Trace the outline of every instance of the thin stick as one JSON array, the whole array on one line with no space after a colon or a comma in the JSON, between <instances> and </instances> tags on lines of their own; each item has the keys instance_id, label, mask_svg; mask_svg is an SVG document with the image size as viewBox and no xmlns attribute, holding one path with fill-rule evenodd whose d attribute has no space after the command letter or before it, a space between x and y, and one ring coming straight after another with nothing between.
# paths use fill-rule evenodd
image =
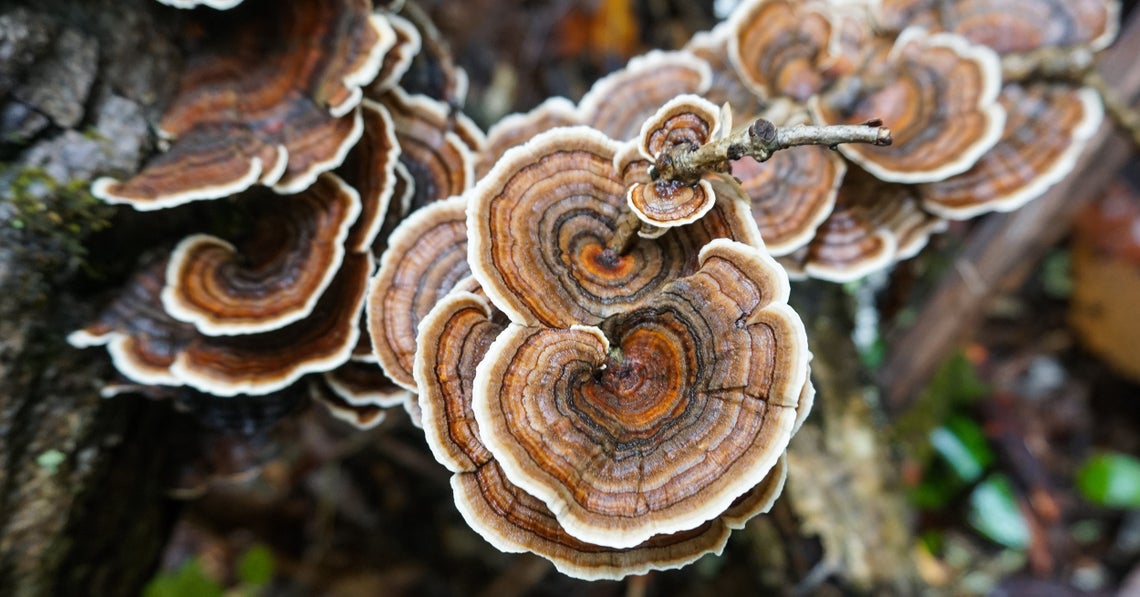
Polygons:
<instances>
[{"instance_id":1,"label":"thin stick","mask_svg":"<svg viewBox=\"0 0 1140 597\"><path fill-rule=\"evenodd\" d=\"M607 249L620 256L626 254L632 246L634 241L638 238L636 233L641 227L642 223L636 214L631 210L626 212L618 222L613 236L607 245Z\"/></svg>"},{"instance_id":2,"label":"thin stick","mask_svg":"<svg viewBox=\"0 0 1140 597\"><path fill-rule=\"evenodd\" d=\"M842 143L863 143L881 146L890 145L892 141L890 130L882 126L881 120L874 120L858 125L813 126L800 124L789 127L778 127L768 120L758 119L748 127L740 130L723 139L695 148L679 146L661 154L650 171L650 176L656 181L676 181L692 185L697 184L703 175L710 172L728 172L728 162L748 156L762 162L768 160L776 151L802 145L824 145L833 147Z\"/></svg>"}]
</instances>

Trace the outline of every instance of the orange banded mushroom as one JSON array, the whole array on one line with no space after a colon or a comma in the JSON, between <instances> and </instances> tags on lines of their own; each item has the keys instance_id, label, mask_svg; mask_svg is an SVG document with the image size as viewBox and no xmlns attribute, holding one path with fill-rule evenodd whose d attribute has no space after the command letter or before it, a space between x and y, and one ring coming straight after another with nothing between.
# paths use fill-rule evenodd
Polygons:
<instances>
[{"instance_id":1,"label":"orange banded mushroom","mask_svg":"<svg viewBox=\"0 0 1140 597\"><path fill-rule=\"evenodd\" d=\"M708 89L711 81L711 73L708 65L690 53L682 51L666 52L656 50L630 60L626 66L598 80L578 103L582 122L602 132L611 138L624 141L634 138L639 132L644 121L652 115L668 100L685 93L701 95Z\"/></svg>"},{"instance_id":2,"label":"orange banded mushroom","mask_svg":"<svg viewBox=\"0 0 1140 597\"><path fill-rule=\"evenodd\" d=\"M508 149L521 145L538 134L554 128L581 124L576 106L564 97L553 97L546 100L528 112L511 114L496 122L488 131L486 147L480 154L475 170L477 180L483 178Z\"/></svg>"},{"instance_id":3,"label":"orange banded mushroom","mask_svg":"<svg viewBox=\"0 0 1140 597\"><path fill-rule=\"evenodd\" d=\"M341 394L325 383L328 379L322 380L313 379L309 383L310 398L323 405L330 415L337 419L345 422L360 430L370 429L380 424L386 417L387 410L377 404L365 403L357 404L349 401Z\"/></svg>"},{"instance_id":4,"label":"orange banded mushroom","mask_svg":"<svg viewBox=\"0 0 1140 597\"><path fill-rule=\"evenodd\" d=\"M760 246L760 241L746 208L735 201L720 201L705 217L688 226L675 228L657 239L639 242L623 255L606 246L627 210L625 180L612 164L622 146L595 130L583 126L551 130L508 152L473 190L468 208L469 262L474 275L493 302L515 322L565 327L575 324L595 325L607 317L636 307L670 281L693 271L700 248L714 238L729 238Z\"/></svg>"},{"instance_id":5,"label":"orange banded mushroom","mask_svg":"<svg viewBox=\"0 0 1140 597\"><path fill-rule=\"evenodd\" d=\"M307 190L298 195L283 197L261 195L242 198L255 214L254 230L237 246L211 235L195 234L181 241L171 255L161 299L166 312L176 319L191 323L205 335L230 335L263 332L283 327L308 315L340 267L345 255L344 243L361 210L359 194L333 174L324 174Z\"/></svg>"},{"instance_id":6,"label":"orange banded mushroom","mask_svg":"<svg viewBox=\"0 0 1140 597\"><path fill-rule=\"evenodd\" d=\"M481 438L510 481L545 502L567 533L583 541L618 548L634 547L656 535L690 530L718 516L773 471L797 421L799 400L807 378L809 354L803 324L786 303L789 281L781 268L762 251L743 244L718 238L700 250L699 268L689 276L673 279L641 307L607 319L600 325L554 329L511 324L492 344L475 372L472 405Z\"/></svg>"},{"instance_id":7,"label":"orange banded mushroom","mask_svg":"<svg viewBox=\"0 0 1140 597\"><path fill-rule=\"evenodd\" d=\"M1075 89L1069 86L1040 83L1024 86L1010 83L1002 89L1000 100L1008 115L1001 140L968 171L941 181L920 186L919 191L925 209L945 218L964 219L992 211L1011 211L1039 196L1073 169L1078 157L1103 120L1103 108L1099 96L1090 88Z\"/></svg>"},{"instance_id":8,"label":"orange banded mushroom","mask_svg":"<svg viewBox=\"0 0 1140 597\"><path fill-rule=\"evenodd\" d=\"M998 141L1005 123L1005 114L997 100L1001 82L1001 68L996 54L984 46L972 44L963 37L946 33L928 34L919 28L910 28L900 34L892 48L881 47L868 52L860 69L837 82L827 93L814 97L810 104L814 119L821 124L855 124L882 117L892 133L893 144L885 147L861 144L842 144L838 149L845 156L882 180L906 183L934 182L965 171Z\"/></svg>"},{"instance_id":9,"label":"orange banded mushroom","mask_svg":"<svg viewBox=\"0 0 1140 597\"><path fill-rule=\"evenodd\" d=\"M729 38L731 34L730 21L723 21L711 30L695 33L684 48L707 63L710 69L711 79L709 88L701 95L716 105L728 104L732 107L734 119L740 122L749 121L760 115L764 100L742 81L731 62L728 52Z\"/></svg>"},{"instance_id":10,"label":"orange banded mushroom","mask_svg":"<svg viewBox=\"0 0 1140 597\"><path fill-rule=\"evenodd\" d=\"M351 230L346 246L348 250L360 252L369 250L375 241L387 217L398 182L396 169L401 151L396 137L392 118L382 105L367 99L361 104L361 112L364 123L364 132L359 142L352 148L345 161L337 171L360 195L361 213Z\"/></svg>"},{"instance_id":11,"label":"orange banded mushroom","mask_svg":"<svg viewBox=\"0 0 1140 597\"><path fill-rule=\"evenodd\" d=\"M233 194L258 183L271 186L280 193L296 193L308 186L320 173L338 165L361 135L361 118L354 110L363 95L359 87L375 77L384 54L396 38L385 18L372 14L368 0L309 0L290 3L272 13L272 19L243 9L233 14L245 17L201 43L188 59L176 97L160 122L160 133L174 140L170 151L155 158L140 172L124 182L102 177L92 185L93 194L108 202L129 204L140 210L156 209L201 199L211 199Z\"/></svg>"},{"instance_id":12,"label":"orange banded mushroom","mask_svg":"<svg viewBox=\"0 0 1140 597\"><path fill-rule=\"evenodd\" d=\"M486 299L467 292L456 292L443 299L424 320L418 339L416 374L428 443L438 460L455 474L451 480L457 506L469 525L500 550L508 552L530 551L551 560L562 573L584 579L615 579L652 570L683 566L710 552L719 553L727 539L729 529L742 527L749 518L768 509L781 490L786 473L783 458L768 476L719 517L692 530L673 535L660 535L632 548L616 549L586 543L567 534L547 506L509 481L482 443L471 407L471 391L475 368L506 323L501 314L496 315Z\"/></svg>"},{"instance_id":13,"label":"orange banded mushroom","mask_svg":"<svg viewBox=\"0 0 1140 597\"><path fill-rule=\"evenodd\" d=\"M735 10L730 20L731 33L728 46L728 56L743 81L751 87L755 93L765 98L785 96L802 103L823 89L827 81L825 70L836 57L833 46L835 34L826 4L788 0L752 0Z\"/></svg>"},{"instance_id":14,"label":"orange banded mushroom","mask_svg":"<svg viewBox=\"0 0 1140 597\"><path fill-rule=\"evenodd\" d=\"M409 69L413 59L420 51L422 47L422 38L419 32L411 22L404 18L394 14L386 14L387 19L395 35L395 41L384 57L382 65L375 79L366 87L366 96L372 98L380 98L386 93L397 87L400 80Z\"/></svg>"},{"instance_id":15,"label":"orange banded mushroom","mask_svg":"<svg viewBox=\"0 0 1140 597\"><path fill-rule=\"evenodd\" d=\"M371 283L367 305L368 328L374 352L385 373L397 384L411 390L416 388L411 368L414 364L416 329L420 319L428 313L438 300L462 280L472 275L467 260L466 202L464 197L454 197L447 200L433 203L413 213L398 226L388 239L388 247L381 258L380 269Z\"/></svg>"}]
</instances>

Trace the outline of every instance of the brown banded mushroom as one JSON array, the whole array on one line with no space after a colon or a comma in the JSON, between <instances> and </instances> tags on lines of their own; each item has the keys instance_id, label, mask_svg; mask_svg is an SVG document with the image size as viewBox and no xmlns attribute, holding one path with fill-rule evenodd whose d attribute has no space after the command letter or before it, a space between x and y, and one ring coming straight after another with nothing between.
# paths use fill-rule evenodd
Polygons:
<instances>
[{"instance_id":1,"label":"brown banded mushroom","mask_svg":"<svg viewBox=\"0 0 1140 597\"><path fill-rule=\"evenodd\" d=\"M968 171L938 182L920 185L919 190L924 207L929 211L950 219L964 219L992 211L1011 211L1039 196L1071 171L1088 141L1101 125L1104 112L1100 99L1094 90L1047 83L1020 85L1010 83L1002 89L1000 100L1008 115L1001 140Z\"/></svg>"},{"instance_id":2,"label":"brown banded mushroom","mask_svg":"<svg viewBox=\"0 0 1140 597\"><path fill-rule=\"evenodd\" d=\"M345 422L360 430L365 430L373 428L385 420L387 410L380 405L368 402L355 403L349 400L332 386L326 377L322 379L314 379L309 381L309 390L311 398L322 405L335 418Z\"/></svg>"},{"instance_id":3,"label":"brown banded mushroom","mask_svg":"<svg viewBox=\"0 0 1140 597\"><path fill-rule=\"evenodd\" d=\"M382 97L380 101L392 115L401 151L400 161L407 169L414 181L410 210L414 211L436 200L459 195L472 186L475 179L474 172L475 156L486 143L485 136L471 120L461 113L454 113L448 105L423 95L410 95L398 87Z\"/></svg>"},{"instance_id":4,"label":"brown banded mushroom","mask_svg":"<svg viewBox=\"0 0 1140 597\"><path fill-rule=\"evenodd\" d=\"M949 2L937 2L930 0L883 0L878 12L878 21L889 29L898 30L907 25L920 25L933 29L939 28L962 35L974 42L986 45L1002 54L1027 51L1047 47L1068 47L1083 46L1095 51L1107 47L1115 37L1119 26L1120 4L1118 0L956 0Z\"/></svg>"},{"instance_id":5,"label":"brown banded mushroom","mask_svg":"<svg viewBox=\"0 0 1140 597\"><path fill-rule=\"evenodd\" d=\"M394 43L395 35L385 18L372 14L368 0L297 1L273 12L271 18L244 9L227 14L227 23L213 23L197 50L191 52L180 80L178 93L160 122L160 134L173 140L171 150L152 159L141 172L122 182L103 177L92 185L93 195L112 203L127 203L140 210L159 209L199 199L212 199L236 193L255 184L267 185L282 193L296 193L311 184L319 174L340 164L363 130L360 115L354 110L362 97L360 86L372 80L386 51ZM236 22L228 15L237 14L243 17Z\"/></svg>"},{"instance_id":6,"label":"brown banded mushroom","mask_svg":"<svg viewBox=\"0 0 1140 597\"><path fill-rule=\"evenodd\" d=\"M543 501L570 535L587 542L619 548L634 547L655 535L691 530L718 516L771 472L790 439L810 360L803 324L786 303L789 281L781 268L758 248L719 238L703 246L695 273L671 280L641 306L610 317L596 327L545 328L511 324L494 340L477 369L472 389L472 407L482 440L511 482Z\"/></svg>"},{"instance_id":7,"label":"brown banded mushroom","mask_svg":"<svg viewBox=\"0 0 1140 597\"><path fill-rule=\"evenodd\" d=\"M363 307L368 278L374 264L370 254L351 253L346 256L342 266L315 306L310 316L282 328L263 333L234 336L213 337L197 336L178 354L170 368L171 372L187 385L204 392L219 396L242 394L260 395L287 387L305 374L333 369L349 359L359 335L358 321Z\"/></svg>"},{"instance_id":8,"label":"brown banded mushroom","mask_svg":"<svg viewBox=\"0 0 1140 597\"><path fill-rule=\"evenodd\" d=\"M391 117L382 105L367 99L362 102L361 111L364 124L364 132L360 141L353 148L337 172L360 195L361 213L351 230L345 246L348 250L361 252L370 250L382 228L397 190L398 180L396 170L401 152Z\"/></svg>"},{"instance_id":9,"label":"brown banded mushroom","mask_svg":"<svg viewBox=\"0 0 1140 597\"><path fill-rule=\"evenodd\" d=\"M461 196L433 203L413 213L398 226L388 239L388 246L381 258L379 270L371 283L367 305L368 329L374 352L385 373L397 384L411 390L415 390L415 381L412 374L415 352L416 329L420 319L428 313L437 301L461 281L471 275L467 259L466 199Z\"/></svg>"},{"instance_id":10,"label":"brown banded mushroom","mask_svg":"<svg viewBox=\"0 0 1140 597\"><path fill-rule=\"evenodd\" d=\"M482 443L471 407L471 391L475 367L507 322L484 298L468 292L453 292L443 299L424 320L417 341L416 374L428 443L437 459L453 472L452 486L457 506L470 526L502 552L532 552L551 560L562 573L585 579L616 579L657 569L675 568L691 562L708 552L719 553L726 542L729 529L742 527L748 519L768 509L781 490L787 470L783 460L756 486L719 517L692 530L669 536L656 536L632 548L618 549L589 544L568 535L545 504L510 482Z\"/></svg>"},{"instance_id":11,"label":"brown banded mushroom","mask_svg":"<svg viewBox=\"0 0 1140 597\"><path fill-rule=\"evenodd\" d=\"M477 180L483 178L508 149L521 145L538 134L554 128L581 124L577 108L571 101L562 97L553 97L546 100L528 112L511 114L499 120L488 130L486 147L480 154L475 170Z\"/></svg>"},{"instance_id":12,"label":"brown banded mushroom","mask_svg":"<svg viewBox=\"0 0 1140 597\"><path fill-rule=\"evenodd\" d=\"M764 163L746 155L732 163L731 175L740 181L740 188L750 203L752 215L757 224L766 249L774 256L786 255L803 246L813 237L817 228L832 213L839 189L847 169L845 161L834 151L824 146L804 146L792 151L776 152ZM799 109L789 112L785 103L780 115L774 114L774 107L770 106L765 115L781 125L806 123L806 115L802 115Z\"/></svg>"},{"instance_id":13,"label":"brown banded mushroom","mask_svg":"<svg viewBox=\"0 0 1140 597\"><path fill-rule=\"evenodd\" d=\"M551 130L508 152L473 190L468 208L469 262L474 275L492 301L514 322L566 327L575 324L595 325L609 316L637 307L670 281L693 271L700 248L715 238L729 238L757 246L763 246L746 206L736 201L719 201L706 216L688 226L675 228L657 239L638 242L624 254L608 246L627 212L625 180L613 163L621 144L586 126Z\"/></svg>"},{"instance_id":14,"label":"brown banded mushroom","mask_svg":"<svg viewBox=\"0 0 1140 597\"><path fill-rule=\"evenodd\" d=\"M579 102L580 121L602 132L611 138L624 141L634 138L639 132L644 121L657 111L667 101L681 94L703 95L711 83L711 72L707 63L688 52L683 51L665 52L656 50L634 58L624 67L598 80Z\"/></svg>"},{"instance_id":15,"label":"brown banded mushroom","mask_svg":"<svg viewBox=\"0 0 1140 597\"><path fill-rule=\"evenodd\" d=\"M206 6L218 10L227 10L241 4L242 0L157 0L161 3L177 8L188 9L195 8L199 6Z\"/></svg>"},{"instance_id":16,"label":"brown banded mushroom","mask_svg":"<svg viewBox=\"0 0 1140 597\"><path fill-rule=\"evenodd\" d=\"M412 61L422 48L422 39L420 33L410 21L396 14L385 14L387 20L395 34L395 42L385 55L379 72L374 80L366 87L365 96L372 98L380 98L386 93L396 88L400 80L410 68Z\"/></svg>"},{"instance_id":17,"label":"brown banded mushroom","mask_svg":"<svg viewBox=\"0 0 1140 597\"><path fill-rule=\"evenodd\" d=\"M927 242L931 234L945 228L945 221L922 210L916 186L884 182L857 168L851 168L844 179L832 214L820 225L811 241L802 248L782 259L782 263L811 277L836 282L846 282L856 280L899 261L914 256Z\"/></svg>"},{"instance_id":18,"label":"brown banded mushroom","mask_svg":"<svg viewBox=\"0 0 1140 597\"><path fill-rule=\"evenodd\" d=\"M683 48L708 63L712 75L709 88L701 95L716 105L730 104L735 120L743 123L760 115L764 99L759 96L740 78L732 64L728 52L729 39L732 33L729 21L723 21L711 30L696 33Z\"/></svg>"},{"instance_id":19,"label":"brown banded mushroom","mask_svg":"<svg viewBox=\"0 0 1140 597\"><path fill-rule=\"evenodd\" d=\"M752 0L735 10L730 20L731 33L729 37L728 55L742 80L764 99L783 96L802 103L823 89L828 80L824 73L838 55L833 46L835 34L826 3L785 0Z\"/></svg>"},{"instance_id":20,"label":"brown banded mushroom","mask_svg":"<svg viewBox=\"0 0 1140 597\"><path fill-rule=\"evenodd\" d=\"M695 95L683 95L670 100L645 122L641 130L638 147L642 157L652 162L676 147L696 148L712 141L721 130L720 111L714 104ZM713 206L716 197L709 181L701 180L692 186L678 181L655 181L635 183L628 188L627 201L631 210L646 224L660 228L668 228L689 224L704 216Z\"/></svg>"},{"instance_id":21,"label":"brown banded mushroom","mask_svg":"<svg viewBox=\"0 0 1140 597\"><path fill-rule=\"evenodd\" d=\"M820 124L856 124L883 117L895 141L889 147L847 143L838 147L844 156L883 180L906 183L934 182L964 172L998 141L1005 123L1005 114L997 100L1001 84L1001 68L996 54L984 46L973 44L961 36L945 33L930 34L919 28L909 28L899 35L892 48L881 46L868 51L856 72L841 79L825 93L812 98L810 104L814 119Z\"/></svg>"},{"instance_id":22,"label":"brown banded mushroom","mask_svg":"<svg viewBox=\"0 0 1140 597\"><path fill-rule=\"evenodd\" d=\"M255 213L253 230L237 246L215 236L198 234L186 238L175 248L170 258L161 299L166 312L175 319L191 323L202 333L208 335L248 334L273 330L297 321L308 315L340 267L345 255L344 243L361 210L359 194L338 177L328 172L307 190L297 195L282 197L272 196L267 192L241 199Z\"/></svg>"}]
</instances>

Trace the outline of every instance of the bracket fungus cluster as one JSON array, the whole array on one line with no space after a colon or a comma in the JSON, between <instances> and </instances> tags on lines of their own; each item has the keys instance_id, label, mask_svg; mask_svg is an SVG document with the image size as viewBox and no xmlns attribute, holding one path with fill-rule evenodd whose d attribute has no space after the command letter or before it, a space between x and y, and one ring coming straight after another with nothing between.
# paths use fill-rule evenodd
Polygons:
<instances>
[{"instance_id":1,"label":"bracket fungus cluster","mask_svg":"<svg viewBox=\"0 0 1140 597\"><path fill-rule=\"evenodd\" d=\"M1076 79L1035 80L1039 50L1089 56L1113 38L1119 6L1110 0L1080 0L1052 13L1053 0L989 1L744 0L728 20L679 51L653 51L598 81L578 103L557 97L482 131L459 110L466 82L417 8L398 16L365 0L294 1L264 20L249 0L222 24L204 16L174 99L158 127L171 146L130 178L97 180L94 195L147 212L211 198L203 214L244 213L238 230L205 224L142 268L94 323L70 336L76 346L106 345L119 372L135 383L186 387L222 397L296 391L298 381L337 417L363 428L377 424L388 408L402 403L424 430L434 456L451 471L456 505L472 527L502 551L531 551L578 578L613 578L683 565L725 546L729 532L770 507L784 486L786 446L809 412L814 395L804 325L788 305L790 273L842 283L915 255L947 221L1020 206L1063 177L1103 118L1099 97ZM1061 25L1033 20L1059 14L1072 19Z\"/></svg>"}]
</instances>

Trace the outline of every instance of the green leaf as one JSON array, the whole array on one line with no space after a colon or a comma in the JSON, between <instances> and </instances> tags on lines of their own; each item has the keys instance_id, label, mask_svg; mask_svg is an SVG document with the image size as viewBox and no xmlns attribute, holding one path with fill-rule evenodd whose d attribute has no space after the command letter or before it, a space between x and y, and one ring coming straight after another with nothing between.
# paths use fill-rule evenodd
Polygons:
<instances>
[{"instance_id":1,"label":"green leaf","mask_svg":"<svg viewBox=\"0 0 1140 597\"><path fill-rule=\"evenodd\" d=\"M930 441L937 454L942 457L961 480L969 483L978 480L993 461L994 457L981 428L975 421L961 416L957 416L950 419L947 423L931 432Z\"/></svg>"},{"instance_id":2,"label":"green leaf","mask_svg":"<svg viewBox=\"0 0 1140 597\"><path fill-rule=\"evenodd\" d=\"M274 561L272 552L268 547L259 544L253 546L243 553L238 563L238 576L244 584L256 587L262 587L268 584L273 577L274 569Z\"/></svg>"},{"instance_id":3,"label":"green leaf","mask_svg":"<svg viewBox=\"0 0 1140 597\"><path fill-rule=\"evenodd\" d=\"M1018 550L1024 550L1028 545L1030 538L1029 527L1019 508L1009 481L1004 475L996 474L986 479L975 488L970 497L970 509L967 517L971 526L988 538L1007 547Z\"/></svg>"},{"instance_id":4,"label":"green leaf","mask_svg":"<svg viewBox=\"0 0 1140 597\"><path fill-rule=\"evenodd\" d=\"M66 456L58 450L50 449L38 455L36 462L39 467L52 474L56 472L61 464L66 460Z\"/></svg>"},{"instance_id":5,"label":"green leaf","mask_svg":"<svg viewBox=\"0 0 1140 597\"><path fill-rule=\"evenodd\" d=\"M933 394L943 401L949 404L964 404L969 403L988 394L990 390L988 386L977 377L974 364L960 351L949 358L940 368L932 380L926 391Z\"/></svg>"},{"instance_id":6,"label":"green leaf","mask_svg":"<svg viewBox=\"0 0 1140 597\"><path fill-rule=\"evenodd\" d=\"M144 597L222 597L224 592L222 587L204 573L198 560L192 558L176 570L161 573L152 579L145 588L143 593Z\"/></svg>"},{"instance_id":7,"label":"green leaf","mask_svg":"<svg viewBox=\"0 0 1140 597\"><path fill-rule=\"evenodd\" d=\"M1140 508L1140 460L1122 453L1105 453L1093 457L1086 461L1078 471L1076 481L1079 490L1086 500L1101 506L1128 508Z\"/></svg>"}]
</instances>

